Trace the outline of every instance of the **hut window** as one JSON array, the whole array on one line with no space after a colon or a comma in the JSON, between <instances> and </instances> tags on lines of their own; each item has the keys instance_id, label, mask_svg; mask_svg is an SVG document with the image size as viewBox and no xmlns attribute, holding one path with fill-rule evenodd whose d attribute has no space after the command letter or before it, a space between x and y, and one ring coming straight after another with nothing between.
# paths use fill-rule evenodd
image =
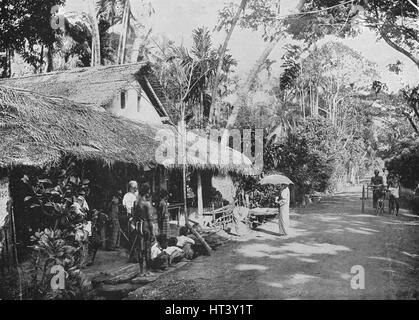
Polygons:
<instances>
[{"instance_id":1,"label":"hut window","mask_svg":"<svg viewBox=\"0 0 419 320\"><path fill-rule=\"evenodd\" d=\"M121 105L121 109L124 109L126 106L126 93L125 91L121 91L120 98Z\"/></svg>"},{"instance_id":2,"label":"hut window","mask_svg":"<svg viewBox=\"0 0 419 320\"><path fill-rule=\"evenodd\" d=\"M141 97L141 93L139 93L137 97L137 112L140 112L140 107Z\"/></svg>"}]
</instances>

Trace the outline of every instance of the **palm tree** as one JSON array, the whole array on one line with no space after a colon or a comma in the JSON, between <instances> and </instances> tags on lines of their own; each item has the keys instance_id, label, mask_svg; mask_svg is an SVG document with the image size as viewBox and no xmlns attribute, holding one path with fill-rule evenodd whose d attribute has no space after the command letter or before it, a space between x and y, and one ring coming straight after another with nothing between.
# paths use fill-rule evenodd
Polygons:
<instances>
[{"instance_id":1,"label":"palm tree","mask_svg":"<svg viewBox=\"0 0 419 320\"><path fill-rule=\"evenodd\" d=\"M100 51L101 53L100 47L101 49L100 38L99 25L97 17L96 8L96 0L88 0L88 13L87 15L90 22L92 34L92 53L91 66L96 66L101 64L101 58Z\"/></svg>"},{"instance_id":2,"label":"palm tree","mask_svg":"<svg viewBox=\"0 0 419 320\"><path fill-rule=\"evenodd\" d=\"M145 36L142 36L142 30L144 26L142 24L133 14L130 0L100 0L98 4L98 15L109 22L113 26L120 23L122 28L120 32L118 46L116 62L120 64L126 63L128 51L127 46L133 37L130 62L136 62L142 58L141 49L142 42L148 41L148 39L151 33L151 28L145 32ZM142 4L136 1L136 7L141 6L142 13L140 14L142 18L150 17L154 14L154 10L150 2L145 2L142 0Z\"/></svg>"},{"instance_id":3,"label":"palm tree","mask_svg":"<svg viewBox=\"0 0 419 320\"><path fill-rule=\"evenodd\" d=\"M193 29L193 44L190 50L182 46L175 46L171 41L164 40L159 43L155 42L158 53L150 56L155 63L160 80L164 87L169 99L179 105L186 104L185 115L189 123L202 128L203 122L209 117L209 110L211 103L211 95L210 91L218 65L218 53L213 47L210 32L205 28ZM222 66L222 73L219 78L221 82L225 81L227 75L231 70L232 66L236 65L236 61L228 53L224 58ZM176 118L180 118L181 113L178 107Z\"/></svg>"}]
</instances>

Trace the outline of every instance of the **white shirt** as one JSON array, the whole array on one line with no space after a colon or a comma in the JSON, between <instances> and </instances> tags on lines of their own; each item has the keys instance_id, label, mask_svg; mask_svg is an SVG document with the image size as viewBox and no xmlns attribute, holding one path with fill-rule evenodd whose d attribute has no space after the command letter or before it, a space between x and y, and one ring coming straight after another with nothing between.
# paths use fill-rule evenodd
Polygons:
<instances>
[{"instance_id":1,"label":"white shirt","mask_svg":"<svg viewBox=\"0 0 419 320\"><path fill-rule=\"evenodd\" d=\"M127 211L128 214L130 214L132 213L132 209L134 205L135 200L136 202L137 197L136 195L130 192L129 192L124 195L122 203L125 207Z\"/></svg>"},{"instance_id":2,"label":"white shirt","mask_svg":"<svg viewBox=\"0 0 419 320\"><path fill-rule=\"evenodd\" d=\"M399 198L399 188L393 187L389 187L389 190L391 193L395 198Z\"/></svg>"},{"instance_id":3,"label":"white shirt","mask_svg":"<svg viewBox=\"0 0 419 320\"><path fill-rule=\"evenodd\" d=\"M186 243L195 244L195 241L192 239L186 236L181 235L183 236L178 236L177 239L177 247L184 247L184 245L188 244Z\"/></svg>"},{"instance_id":4,"label":"white shirt","mask_svg":"<svg viewBox=\"0 0 419 320\"><path fill-rule=\"evenodd\" d=\"M385 173L382 174L383 181L383 185L387 185L387 177Z\"/></svg>"},{"instance_id":5,"label":"white shirt","mask_svg":"<svg viewBox=\"0 0 419 320\"><path fill-rule=\"evenodd\" d=\"M175 252L177 251L183 253L183 250L175 246L169 246L171 247L167 247L167 248L163 250L168 254L171 255Z\"/></svg>"},{"instance_id":6,"label":"white shirt","mask_svg":"<svg viewBox=\"0 0 419 320\"><path fill-rule=\"evenodd\" d=\"M151 247L151 259L153 260L159 256L162 252L162 251L159 246L157 242Z\"/></svg>"}]
</instances>

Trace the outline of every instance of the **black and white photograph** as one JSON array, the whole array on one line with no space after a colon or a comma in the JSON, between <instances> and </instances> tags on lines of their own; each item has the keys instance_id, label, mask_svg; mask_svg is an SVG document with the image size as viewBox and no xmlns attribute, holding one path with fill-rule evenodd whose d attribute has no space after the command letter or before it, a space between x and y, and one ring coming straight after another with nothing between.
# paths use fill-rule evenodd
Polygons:
<instances>
[{"instance_id":1,"label":"black and white photograph","mask_svg":"<svg viewBox=\"0 0 419 320\"><path fill-rule=\"evenodd\" d=\"M0 0L0 302L37 300L134 301L137 306L161 300L148 309L157 319L221 317L257 319L266 300L419 300L419 0ZM268 312L282 313L280 306Z\"/></svg>"}]
</instances>

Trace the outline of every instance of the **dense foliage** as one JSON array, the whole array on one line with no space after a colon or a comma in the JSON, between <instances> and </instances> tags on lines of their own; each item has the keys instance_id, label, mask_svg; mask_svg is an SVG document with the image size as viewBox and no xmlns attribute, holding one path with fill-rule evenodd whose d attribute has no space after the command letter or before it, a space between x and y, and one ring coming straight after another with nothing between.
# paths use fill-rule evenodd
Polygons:
<instances>
[{"instance_id":1,"label":"dense foliage","mask_svg":"<svg viewBox=\"0 0 419 320\"><path fill-rule=\"evenodd\" d=\"M406 187L414 189L419 183L419 139L414 140L412 139L408 139L399 142L396 146L395 155L387 160L387 165L390 170L400 175L401 177L401 183Z\"/></svg>"},{"instance_id":2,"label":"dense foliage","mask_svg":"<svg viewBox=\"0 0 419 320\"><path fill-rule=\"evenodd\" d=\"M38 69L44 63L43 48L48 48L52 51L53 46L58 40L60 33L51 27L51 8L55 5L60 5L64 4L65 0L1 0L0 3L0 51L4 51L14 50L21 54L27 63ZM8 60L2 60L0 67L3 71L3 76L10 76L7 64Z\"/></svg>"},{"instance_id":3,"label":"dense foliage","mask_svg":"<svg viewBox=\"0 0 419 320\"><path fill-rule=\"evenodd\" d=\"M24 175L22 182L27 186L28 194L24 200L28 220L25 225L35 231L30 238L32 251L31 268L30 274L31 278L27 291L27 298L34 299L80 299L84 297L85 282L80 272L85 253L81 247L80 237L85 237L82 225L85 220L79 213L74 210L73 204L77 196L82 192L88 192L89 180L81 178L75 162L68 160L61 169L55 169L43 176L34 175L30 176ZM52 290L51 285L51 280L54 275L50 269L54 266L61 266L66 275L64 289ZM104 215L94 210L90 214L90 219L98 224Z\"/></svg>"},{"instance_id":4,"label":"dense foliage","mask_svg":"<svg viewBox=\"0 0 419 320\"><path fill-rule=\"evenodd\" d=\"M264 161L265 171L281 172L285 174L293 180L301 195L314 191L326 191L330 184L331 174L333 170L332 166L333 162L327 159L327 157L312 147L313 143L310 134L305 131L305 126L302 126L289 133L286 140L280 143L274 143L265 148Z\"/></svg>"}]
</instances>

